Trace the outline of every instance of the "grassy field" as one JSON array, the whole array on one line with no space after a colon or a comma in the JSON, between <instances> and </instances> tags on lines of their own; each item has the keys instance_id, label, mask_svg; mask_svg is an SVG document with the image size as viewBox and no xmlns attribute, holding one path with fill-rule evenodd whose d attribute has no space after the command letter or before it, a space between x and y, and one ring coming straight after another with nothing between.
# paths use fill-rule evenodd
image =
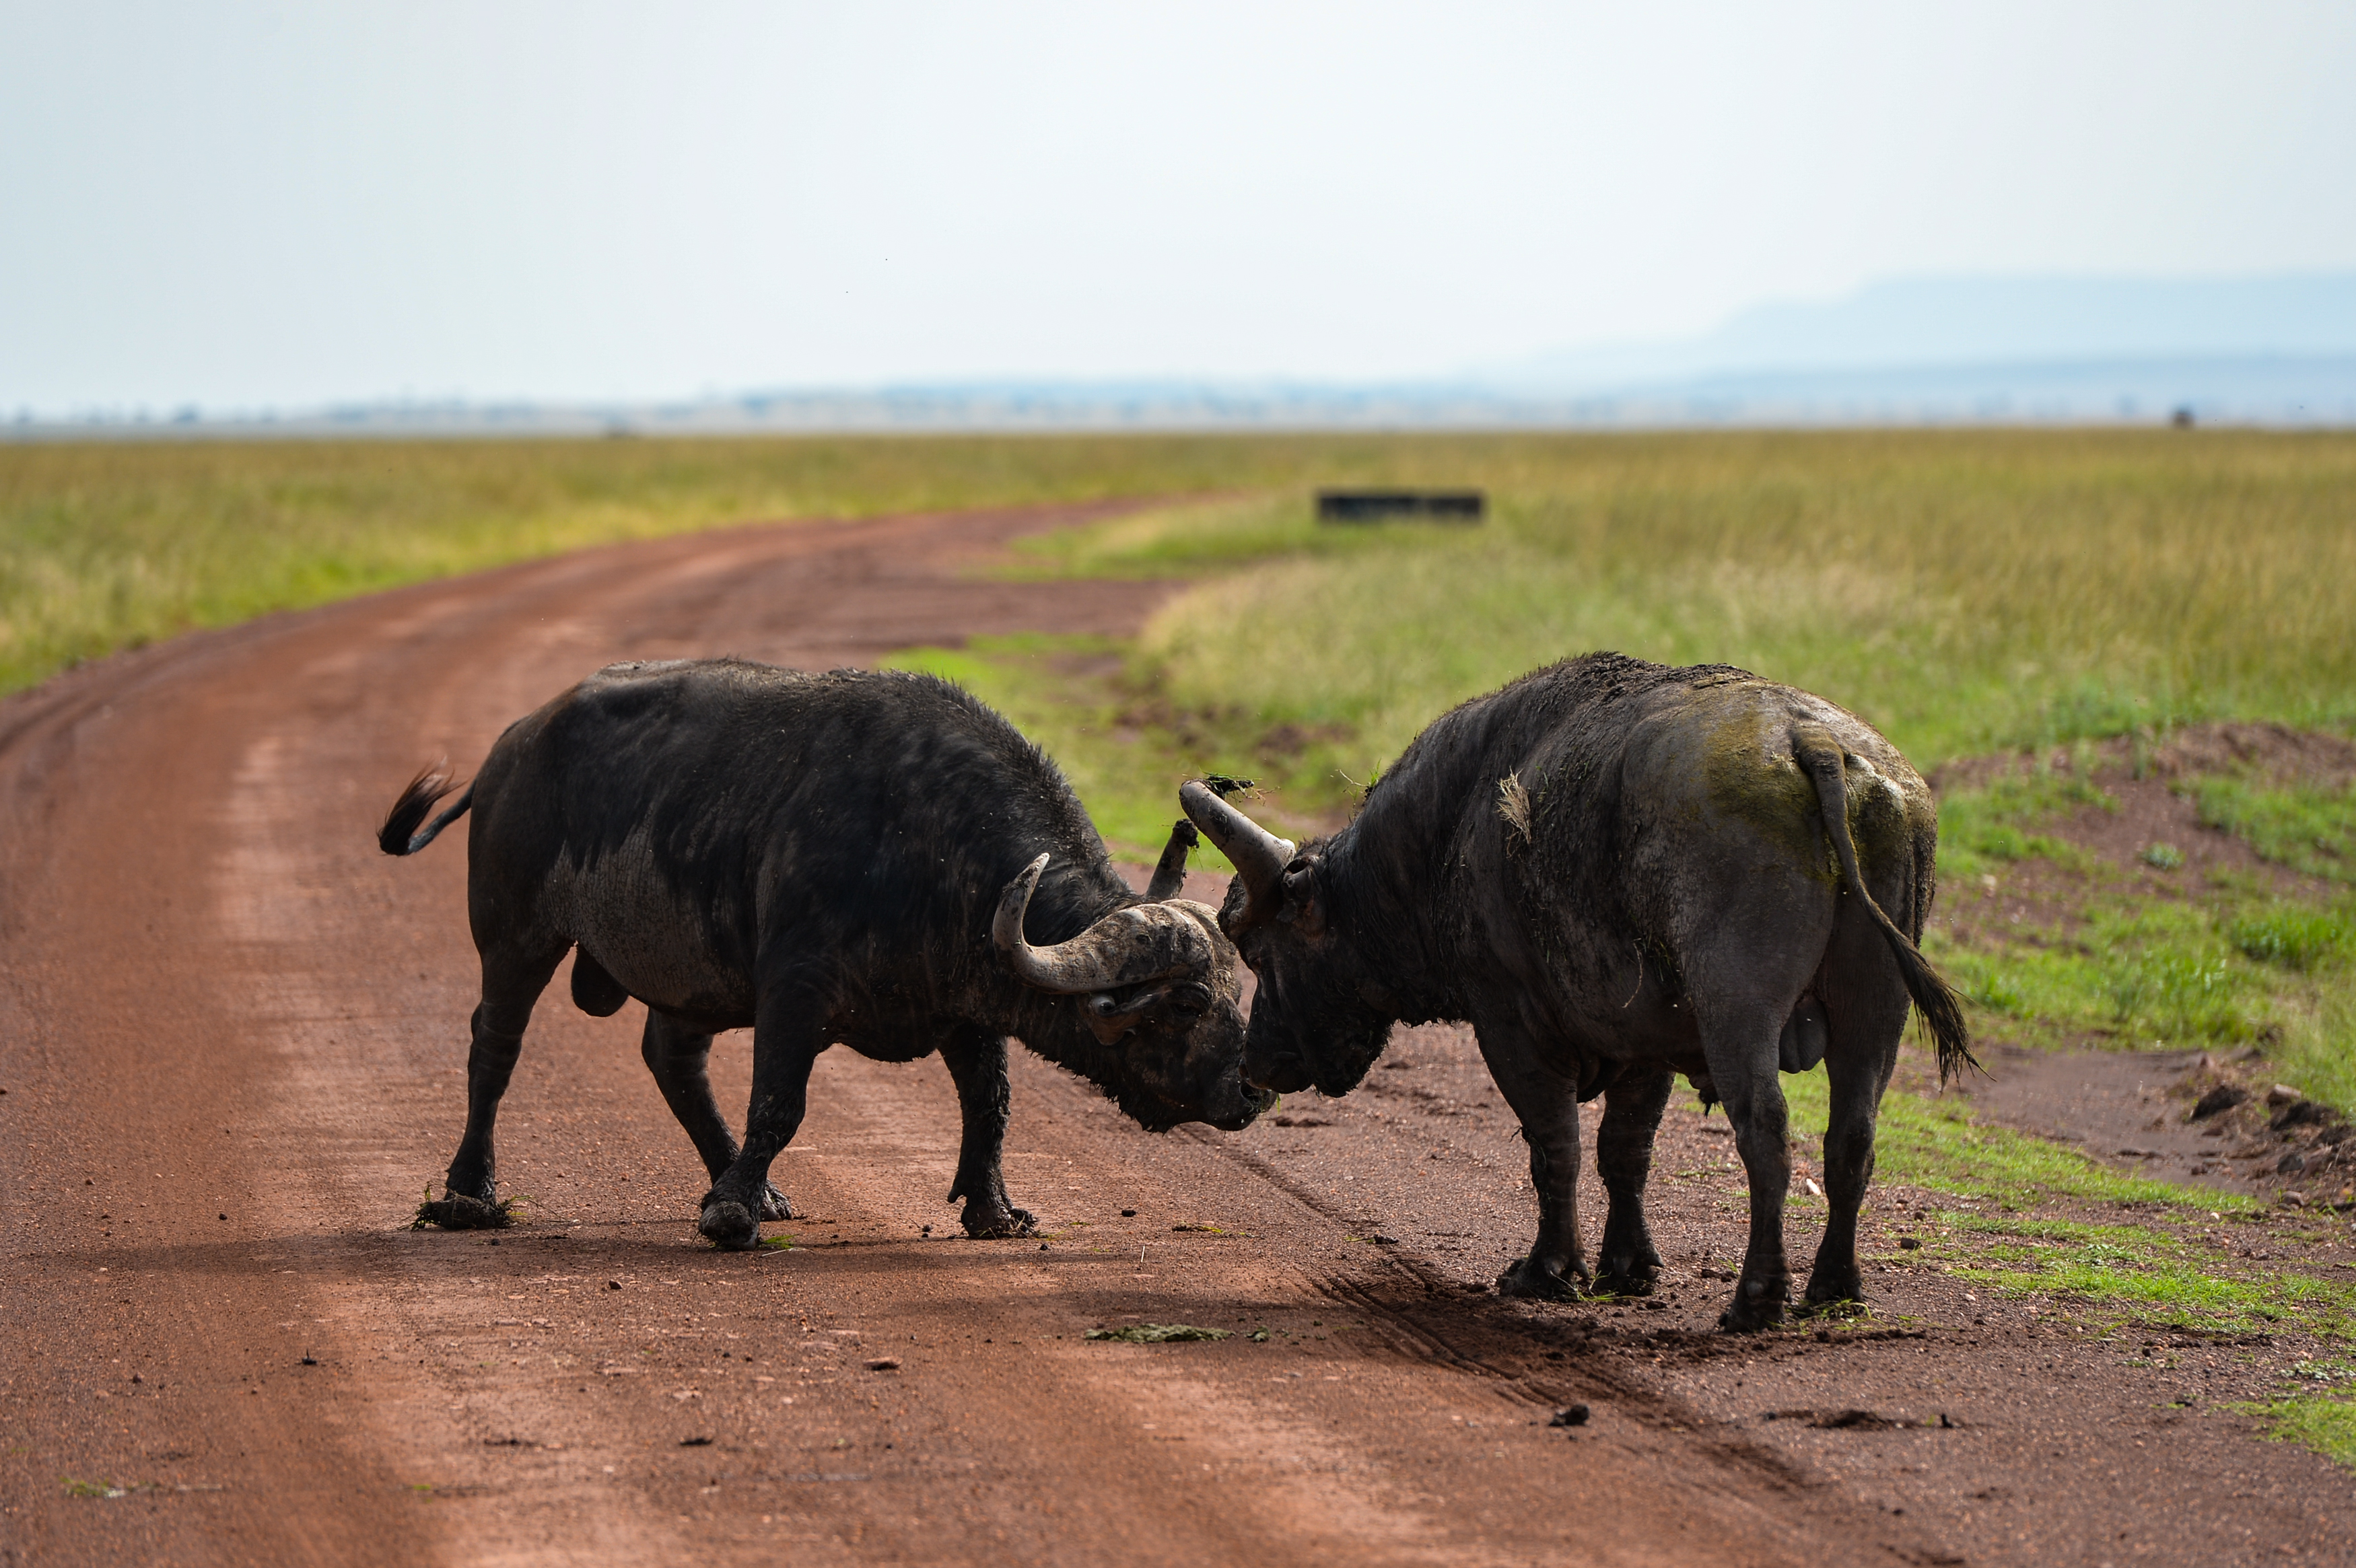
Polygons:
<instances>
[{"instance_id":1,"label":"grassy field","mask_svg":"<svg viewBox=\"0 0 2356 1568\"><path fill-rule=\"evenodd\" d=\"M1594 438L1504 447L1457 476L1490 487L1495 512L1486 527L1320 528L1303 494L1279 494L1130 517L1037 544L1039 571L1208 574L1155 621L1140 649L1140 684L1206 724L1226 763L1278 774L1300 805L1340 802L1440 710L1541 664L1602 646L1669 663L1727 662L1824 694L1867 716L1925 769L1959 755L2231 715L2345 730L2356 718L2356 437L2250 433L1937 432Z\"/></svg>"},{"instance_id":2,"label":"grassy field","mask_svg":"<svg viewBox=\"0 0 2356 1568\"><path fill-rule=\"evenodd\" d=\"M1373 449L1328 464L1316 442L1190 439L845 439L719 441L134 443L0 445L0 696L35 683L71 663L177 633L574 548L754 520L832 517L1279 485L1380 462Z\"/></svg>"}]
</instances>

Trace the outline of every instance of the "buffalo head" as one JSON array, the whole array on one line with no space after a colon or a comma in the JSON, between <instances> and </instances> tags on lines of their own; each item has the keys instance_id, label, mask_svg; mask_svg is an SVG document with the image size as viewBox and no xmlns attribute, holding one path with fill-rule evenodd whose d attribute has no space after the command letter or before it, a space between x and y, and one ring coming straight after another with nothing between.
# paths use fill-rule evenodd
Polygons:
<instances>
[{"instance_id":1,"label":"buffalo head","mask_svg":"<svg viewBox=\"0 0 2356 1568\"><path fill-rule=\"evenodd\" d=\"M1199 1120L1226 1131L1240 1130L1274 1101L1272 1095L1248 1083L1242 1070L1245 1037L1234 946L1220 930L1217 914L1201 903L1170 898L1115 910L1065 943L1038 948L1023 938L1023 919L1049 857L1042 854L1004 890L993 925L993 938L1016 976L1035 989L1076 999L1079 1019L1098 1049L1069 1062L1105 1088L1129 1115L1151 1131Z\"/></svg>"},{"instance_id":2,"label":"buffalo head","mask_svg":"<svg viewBox=\"0 0 2356 1568\"><path fill-rule=\"evenodd\" d=\"M1385 1047L1392 1018L1380 1003L1385 987L1350 943L1333 929L1320 877L1320 845L1301 848L1266 831L1199 783L1182 785L1181 802L1189 817L1238 868L1216 918L1256 977L1258 987L1247 1035L1244 1072L1250 1083L1283 1093L1313 1086L1330 1097L1344 1094L1357 1084Z\"/></svg>"}]
</instances>

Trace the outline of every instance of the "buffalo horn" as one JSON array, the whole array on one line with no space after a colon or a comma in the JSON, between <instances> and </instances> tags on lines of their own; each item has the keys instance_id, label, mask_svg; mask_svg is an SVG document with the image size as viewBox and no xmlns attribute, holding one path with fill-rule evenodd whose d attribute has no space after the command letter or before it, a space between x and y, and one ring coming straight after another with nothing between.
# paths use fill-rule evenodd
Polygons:
<instances>
[{"instance_id":1,"label":"buffalo horn","mask_svg":"<svg viewBox=\"0 0 2356 1568\"><path fill-rule=\"evenodd\" d=\"M1138 956L1132 951L1153 921L1135 910L1117 911L1067 941L1044 948L1032 946L1022 934L1028 905L1050 857L1042 853L1004 890L993 923L993 939L1020 979L1036 988L1058 995L1089 993L1169 976L1160 973L1127 973Z\"/></svg>"},{"instance_id":2,"label":"buffalo horn","mask_svg":"<svg viewBox=\"0 0 2356 1568\"><path fill-rule=\"evenodd\" d=\"M1281 902L1283 872L1297 852L1293 842L1274 836L1226 802L1201 783L1190 781L1181 785L1180 800L1186 816L1229 858L1243 877L1249 899L1246 913L1247 923L1265 917Z\"/></svg>"}]
</instances>

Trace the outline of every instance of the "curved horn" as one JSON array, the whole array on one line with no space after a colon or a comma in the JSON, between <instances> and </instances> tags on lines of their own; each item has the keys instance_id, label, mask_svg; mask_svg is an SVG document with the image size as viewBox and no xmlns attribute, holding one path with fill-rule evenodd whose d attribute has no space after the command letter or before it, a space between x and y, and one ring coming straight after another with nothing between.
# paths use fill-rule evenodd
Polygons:
<instances>
[{"instance_id":1,"label":"curved horn","mask_svg":"<svg viewBox=\"0 0 2356 1568\"><path fill-rule=\"evenodd\" d=\"M1191 965L1182 960L1173 964L1165 940L1157 939L1154 932L1184 916L1173 911L1158 916L1149 912L1172 906L1143 906L1114 912L1069 940L1043 949L1030 945L1022 933L1030 900L1051 857L1042 853L1004 890L993 923L992 937L1019 978L1038 989L1066 996L1109 989L1189 972Z\"/></svg>"},{"instance_id":2,"label":"curved horn","mask_svg":"<svg viewBox=\"0 0 2356 1568\"><path fill-rule=\"evenodd\" d=\"M1246 919L1258 919L1281 902L1283 870L1298 851L1293 842L1274 836L1226 803L1202 783L1190 781L1181 785L1179 800L1188 817L1229 858L1243 877L1249 897Z\"/></svg>"}]
</instances>

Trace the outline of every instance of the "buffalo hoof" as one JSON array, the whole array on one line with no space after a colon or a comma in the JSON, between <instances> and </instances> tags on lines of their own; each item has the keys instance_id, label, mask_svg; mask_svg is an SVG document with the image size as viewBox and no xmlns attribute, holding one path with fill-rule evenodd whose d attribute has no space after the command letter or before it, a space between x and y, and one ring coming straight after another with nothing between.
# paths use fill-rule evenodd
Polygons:
<instances>
[{"instance_id":1,"label":"buffalo hoof","mask_svg":"<svg viewBox=\"0 0 2356 1568\"><path fill-rule=\"evenodd\" d=\"M1509 1265L1498 1277L1495 1286L1501 1296L1548 1300L1564 1301L1578 1299L1580 1294L1578 1279L1535 1264L1526 1256ZM1574 1264L1573 1275L1585 1272Z\"/></svg>"},{"instance_id":2,"label":"buffalo hoof","mask_svg":"<svg viewBox=\"0 0 2356 1568\"><path fill-rule=\"evenodd\" d=\"M1813 1277L1805 1294L1806 1307L1811 1311L1861 1305L1863 1298L1861 1277L1853 1273L1845 1280L1826 1281L1822 1276Z\"/></svg>"},{"instance_id":3,"label":"buffalo hoof","mask_svg":"<svg viewBox=\"0 0 2356 1568\"><path fill-rule=\"evenodd\" d=\"M732 1200L722 1200L709 1204L701 1211L698 1230L720 1249L735 1251L749 1250L757 1245L759 1239L758 1221L744 1205Z\"/></svg>"},{"instance_id":4,"label":"buffalo hoof","mask_svg":"<svg viewBox=\"0 0 2356 1568\"><path fill-rule=\"evenodd\" d=\"M1633 1246L1606 1246L1598 1261L1600 1269L1596 1284L1597 1293L1628 1296L1640 1296L1652 1295L1662 1266L1662 1260L1648 1238Z\"/></svg>"},{"instance_id":5,"label":"buffalo hoof","mask_svg":"<svg viewBox=\"0 0 2356 1568\"><path fill-rule=\"evenodd\" d=\"M492 1230L508 1228L514 1222L509 1202L487 1201L460 1193L448 1193L442 1200L421 1203L412 1228L418 1229L430 1225L447 1230Z\"/></svg>"},{"instance_id":6,"label":"buffalo hoof","mask_svg":"<svg viewBox=\"0 0 2356 1568\"><path fill-rule=\"evenodd\" d=\"M960 1221L969 1237L977 1240L1028 1237L1036 1233L1035 1217L1031 1212L1016 1209L987 1210L978 1212L969 1204Z\"/></svg>"},{"instance_id":7,"label":"buffalo hoof","mask_svg":"<svg viewBox=\"0 0 2356 1568\"><path fill-rule=\"evenodd\" d=\"M788 1200L774 1184L765 1182L760 1212L761 1221L771 1221L789 1220L796 1217Z\"/></svg>"},{"instance_id":8,"label":"buffalo hoof","mask_svg":"<svg viewBox=\"0 0 2356 1568\"><path fill-rule=\"evenodd\" d=\"M1722 1330L1733 1333L1753 1333L1774 1328L1783 1320L1784 1302L1780 1293L1770 1292L1762 1284L1746 1280L1738 1285L1736 1297L1720 1315L1719 1325Z\"/></svg>"}]
</instances>

